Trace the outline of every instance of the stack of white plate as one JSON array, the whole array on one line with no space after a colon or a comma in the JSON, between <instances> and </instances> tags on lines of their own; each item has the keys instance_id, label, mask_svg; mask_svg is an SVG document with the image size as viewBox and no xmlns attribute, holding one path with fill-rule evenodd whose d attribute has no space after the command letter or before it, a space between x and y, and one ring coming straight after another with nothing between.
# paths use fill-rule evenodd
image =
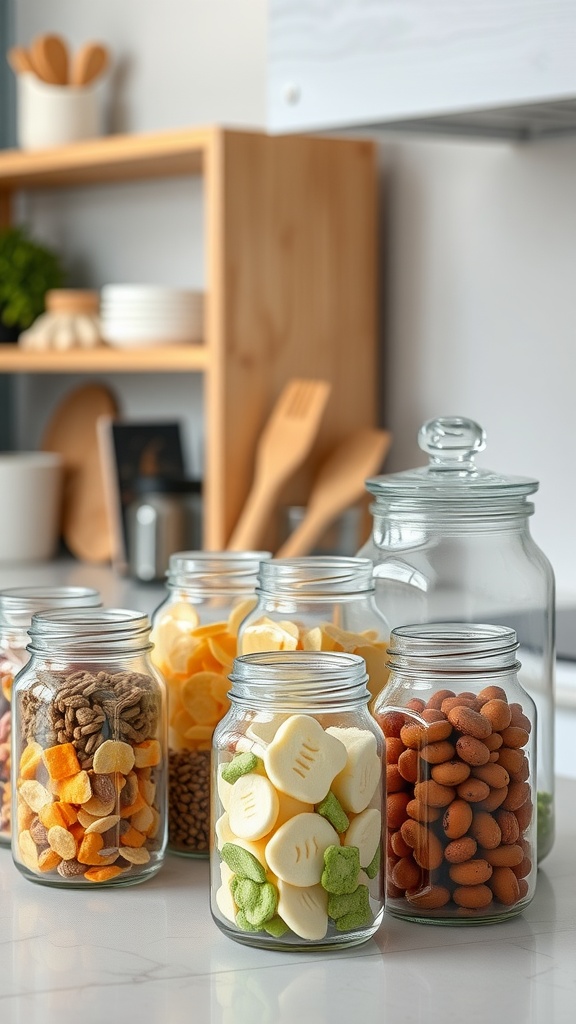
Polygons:
<instances>
[{"instance_id":1,"label":"stack of white plate","mask_svg":"<svg viewBox=\"0 0 576 1024\"><path fill-rule=\"evenodd\" d=\"M203 293L192 290L153 285L109 284L102 287L100 310L102 339L110 345L116 347L149 347L185 343L199 343L203 338Z\"/></svg>"}]
</instances>

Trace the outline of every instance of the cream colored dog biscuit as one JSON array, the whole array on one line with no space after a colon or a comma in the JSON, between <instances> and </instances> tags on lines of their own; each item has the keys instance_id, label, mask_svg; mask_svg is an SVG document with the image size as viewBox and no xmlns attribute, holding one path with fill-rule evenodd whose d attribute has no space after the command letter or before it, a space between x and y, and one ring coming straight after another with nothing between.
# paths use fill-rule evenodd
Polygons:
<instances>
[{"instance_id":1,"label":"cream colored dog biscuit","mask_svg":"<svg viewBox=\"0 0 576 1024\"><path fill-rule=\"evenodd\" d=\"M266 846L266 859L270 868L278 878L295 886L308 887L319 883L324 867L324 851L330 846L339 845L340 841L337 833L327 820L315 813L305 813L296 816L285 823L276 831Z\"/></svg>"},{"instance_id":2,"label":"cream colored dog biscuit","mask_svg":"<svg viewBox=\"0 0 576 1024\"><path fill-rule=\"evenodd\" d=\"M367 808L356 816L352 821L342 840L342 845L357 847L359 852L360 865L365 868L370 865L378 848L381 838L382 823L380 812L375 808Z\"/></svg>"},{"instance_id":3,"label":"cream colored dog biscuit","mask_svg":"<svg viewBox=\"0 0 576 1024\"><path fill-rule=\"evenodd\" d=\"M250 773L240 777L234 784L230 796L228 815L231 829L235 835L248 840L257 840L268 834L274 826L278 815L279 807L279 800L276 791L268 779L260 775Z\"/></svg>"},{"instance_id":4,"label":"cream colored dog biscuit","mask_svg":"<svg viewBox=\"0 0 576 1024\"><path fill-rule=\"evenodd\" d=\"M283 792L305 802L316 804L325 797L335 776L344 769L347 761L346 747L339 739L327 734L313 717L305 715L292 715L280 727L265 753L264 760L267 774L274 785Z\"/></svg>"},{"instance_id":5,"label":"cream colored dog biscuit","mask_svg":"<svg viewBox=\"0 0 576 1024\"><path fill-rule=\"evenodd\" d=\"M375 735L370 732L353 728L344 729L337 727L330 727L325 731L344 745L347 751L347 762L336 776L331 787L334 793L347 812L359 813L367 807L379 783L381 772L381 760L378 755Z\"/></svg>"},{"instance_id":6,"label":"cream colored dog biscuit","mask_svg":"<svg viewBox=\"0 0 576 1024\"><path fill-rule=\"evenodd\" d=\"M279 879L278 885L279 895L278 914L295 934L304 939L313 941L322 939L326 934L328 926L327 908L328 902L328 895L321 885L315 885L308 887L296 887Z\"/></svg>"}]
</instances>

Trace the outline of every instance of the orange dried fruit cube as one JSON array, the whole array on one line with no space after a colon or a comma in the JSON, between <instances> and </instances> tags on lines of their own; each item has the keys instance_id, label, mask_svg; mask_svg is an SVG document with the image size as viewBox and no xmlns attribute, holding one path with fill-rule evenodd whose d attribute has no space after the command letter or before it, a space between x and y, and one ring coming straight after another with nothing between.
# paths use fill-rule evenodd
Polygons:
<instances>
[{"instance_id":1,"label":"orange dried fruit cube","mask_svg":"<svg viewBox=\"0 0 576 1024\"><path fill-rule=\"evenodd\" d=\"M90 798L92 794L90 779L86 770L82 770L75 775L58 782L58 794L63 801L74 804L85 804Z\"/></svg>"},{"instance_id":2,"label":"orange dried fruit cube","mask_svg":"<svg viewBox=\"0 0 576 1024\"><path fill-rule=\"evenodd\" d=\"M160 764L161 758L161 747L158 739L149 739L138 744L134 747L135 763L136 768L140 768L149 766L152 767Z\"/></svg>"},{"instance_id":3,"label":"orange dried fruit cube","mask_svg":"<svg viewBox=\"0 0 576 1024\"><path fill-rule=\"evenodd\" d=\"M101 863L101 859L98 852L103 849L103 841L102 836L98 833L85 834L80 844L77 855L77 859L80 863L88 865L97 865Z\"/></svg>"},{"instance_id":4,"label":"orange dried fruit cube","mask_svg":"<svg viewBox=\"0 0 576 1024\"><path fill-rule=\"evenodd\" d=\"M93 771L97 774L105 774L119 772L126 776L134 765L134 751L131 745L123 741L115 740L105 740L96 750L93 760Z\"/></svg>"},{"instance_id":5,"label":"orange dried fruit cube","mask_svg":"<svg viewBox=\"0 0 576 1024\"><path fill-rule=\"evenodd\" d=\"M77 845L76 839L71 832L59 825L55 825L47 830L47 838L50 848L54 851L64 860L70 860L76 857Z\"/></svg>"},{"instance_id":6,"label":"orange dried fruit cube","mask_svg":"<svg viewBox=\"0 0 576 1024\"><path fill-rule=\"evenodd\" d=\"M95 882L104 882L110 880L120 874L124 870L120 867L111 865L112 866L98 867L91 867L84 873L84 877L90 881Z\"/></svg>"},{"instance_id":7,"label":"orange dried fruit cube","mask_svg":"<svg viewBox=\"0 0 576 1024\"><path fill-rule=\"evenodd\" d=\"M59 744L46 748L43 753L43 760L51 779L60 780L76 774L81 770L75 747L72 743Z\"/></svg>"},{"instance_id":8,"label":"orange dried fruit cube","mask_svg":"<svg viewBox=\"0 0 576 1024\"><path fill-rule=\"evenodd\" d=\"M46 848L38 855L38 867L40 871L47 872L56 868L62 859L58 853L50 848Z\"/></svg>"},{"instance_id":9,"label":"orange dried fruit cube","mask_svg":"<svg viewBox=\"0 0 576 1024\"><path fill-rule=\"evenodd\" d=\"M125 833L121 835L120 840L121 845L126 845L132 847L139 847L143 845L146 839L146 835L135 828L132 825Z\"/></svg>"},{"instance_id":10,"label":"orange dried fruit cube","mask_svg":"<svg viewBox=\"0 0 576 1024\"><path fill-rule=\"evenodd\" d=\"M121 817L126 818L130 817L147 805L146 802L140 792L138 790L134 802L133 803L121 809Z\"/></svg>"},{"instance_id":11,"label":"orange dried fruit cube","mask_svg":"<svg viewBox=\"0 0 576 1024\"><path fill-rule=\"evenodd\" d=\"M27 744L20 757L19 774L23 780L34 780L35 778L37 769L42 760L43 749L41 745L33 741Z\"/></svg>"},{"instance_id":12,"label":"orange dried fruit cube","mask_svg":"<svg viewBox=\"0 0 576 1024\"><path fill-rule=\"evenodd\" d=\"M55 825L59 825L64 828L67 828L75 822L77 818L77 812L71 804L61 801L56 801L43 806L38 813L39 819L44 826L48 829Z\"/></svg>"},{"instance_id":13,"label":"orange dried fruit cube","mask_svg":"<svg viewBox=\"0 0 576 1024\"><path fill-rule=\"evenodd\" d=\"M84 826L78 821L68 826L68 830L73 836L78 844L81 842L84 836L85 830Z\"/></svg>"}]
</instances>

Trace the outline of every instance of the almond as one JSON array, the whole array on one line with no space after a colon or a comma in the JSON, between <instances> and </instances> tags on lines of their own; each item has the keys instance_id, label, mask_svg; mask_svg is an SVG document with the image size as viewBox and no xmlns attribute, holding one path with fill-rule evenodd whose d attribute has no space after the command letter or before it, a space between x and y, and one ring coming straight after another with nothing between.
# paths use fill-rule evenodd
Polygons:
<instances>
[{"instance_id":1,"label":"almond","mask_svg":"<svg viewBox=\"0 0 576 1024\"><path fill-rule=\"evenodd\" d=\"M521 750L503 746L499 751L498 763L507 770L511 777L521 769L525 756Z\"/></svg>"},{"instance_id":2,"label":"almond","mask_svg":"<svg viewBox=\"0 0 576 1024\"><path fill-rule=\"evenodd\" d=\"M437 885L432 886L415 890L408 890L405 895L409 903L419 908L428 910L440 908L450 901L450 891L443 886Z\"/></svg>"},{"instance_id":3,"label":"almond","mask_svg":"<svg viewBox=\"0 0 576 1024\"><path fill-rule=\"evenodd\" d=\"M390 795L387 799L387 826L394 831L398 829L407 816L406 806L409 802L410 798L409 794L405 792L398 792Z\"/></svg>"},{"instance_id":4,"label":"almond","mask_svg":"<svg viewBox=\"0 0 576 1024\"><path fill-rule=\"evenodd\" d=\"M495 867L489 885L497 901L507 906L512 906L520 899L520 892L518 880L511 867Z\"/></svg>"},{"instance_id":5,"label":"almond","mask_svg":"<svg viewBox=\"0 0 576 1024\"><path fill-rule=\"evenodd\" d=\"M431 823L438 819L441 814L441 809L436 807L431 806L418 799L412 799L407 805L406 810L411 819L415 819L420 822Z\"/></svg>"},{"instance_id":6,"label":"almond","mask_svg":"<svg viewBox=\"0 0 576 1024\"><path fill-rule=\"evenodd\" d=\"M475 839L469 836L464 836L463 838L454 840L447 845L444 851L444 856L447 861L452 864L461 863L471 859L477 851L477 843Z\"/></svg>"},{"instance_id":7,"label":"almond","mask_svg":"<svg viewBox=\"0 0 576 1024\"><path fill-rule=\"evenodd\" d=\"M524 853L522 849L518 844L512 845L501 845L494 849L488 849L480 848L479 852L484 859L494 867L500 866L513 867L518 866L524 858Z\"/></svg>"},{"instance_id":8,"label":"almond","mask_svg":"<svg viewBox=\"0 0 576 1024\"><path fill-rule=\"evenodd\" d=\"M492 730L496 731L500 731L508 727L511 721L512 715L510 707L506 701L498 699L492 699L483 704L481 710L481 714L490 722Z\"/></svg>"},{"instance_id":9,"label":"almond","mask_svg":"<svg viewBox=\"0 0 576 1024\"><path fill-rule=\"evenodd\" d=\"M391 737L386 740L385 748L386 754L386 764L397 764L399 759L399 758L405 749L404 745L399 737Z\"/></svg>"},{"instance_id":10,"label":"almond","mask_svg":"<svg viewBox=\"0 0 576 1024\"><path fill-rule=\"evenodd\" d=\"M431 742L422 747L420 751L420 757L429 764L437 765L452 759L455 753L455 749L453 745L446 740L438 742Z\"/></svg>"},{"instance_id":11,"label":"almond","mask_svg":"<svg viewBox=\"0 0 576 1024\"><path fill-rule=\"evenodd\" d=\"M516 843L520 834L517 816L511 811L501 809L494 815L501 831L501 842L506 845L512 845Z\"/></svg>"},{"instance_id":12,"label":"almond","mask_svg":"<svg viewBox=\"0 0 576 1024\"><path fill-rule=\"evenodd\" d=\"M469 802L476 803L486 799L490 792L490 787L484 782L471 776L462 783L457 786L456 791L459 797Z\"/></svg>"},{"instance_id":13,"label":"almond","mask_svg":"<svg viewBox=\"0 0 576 1024\"><path fill-rule=\"evenodd\" d=\"M497 847L501 844L501 831L497 821L488 811L477 811L474 815L470 830L471 834L475 839L479 846L489 849L493 849Z\"/></svg>"},{"instance_id":14,"label":"almond","mask_svg":"<svg viewBox=\"0 0 576 1024\"><path fill-rule=\"evenodd\" d=\"M466 735L459 737L456 743L456 752L461 760L472 766L482 765L488 763L490 756L490 751L487 745L482 740Z\"/></svg>"},{"instance_id":15,"label":"almond","mask_svg":"<svg viewBox=\"0 0 576 1024\"><path fill-rule=\"evenodd\" d=\"M443 817L442 825L445 835L451 840L461 838L468 830L472 822L473 814L471 807L466 801L460 800L454 800L446 810Z\"/></svg>"},{"instance_id":16,"label":"almond","mask_svg":"<svg viewBox=\"0 0 576 1024\"><path fill-rule=\"evenodd\" d=\"M507 810L516 811L527 801L530 796L530 785L526 782L522 782L512 781L509 786L506 798L502 805L503 809Z\"/></svg>"},{"instance_id":17,"label":"almond","mask_svg":"<svg viewBox=\"0 0 576 1024\"><path fill-rule=\"evenodd\" d=\"M414 787L414 795L416 799L421 800L426 804L438 808L444 807L451 803L455 797L455 790L451 787L444 786L436 782L433 779L418 783Z\"/></svg>"},{"instance_id":18,"label":"almond","mask_svg":"<svg viewBox=\"0 0 576 1024\"><path fill-rule=\"evenodd\" d=\"M394 867L391 874L391 878L392 884L403 890L410 888L417 888L421 882L422 876L422 872L420 867L416 863L412 856L401 858Z\"/></svg>"},{"instance_id":19,"label":"almond","mask_svg":"<svg viewBox=\"0 0 576 1024\"><path fill-rule=\"evenodd\" d=\"M484 883L490 878L493 872L492 866L485 860L481 858L469 860L465 862L451 865L449 869L449 875L452 880L459 885L475 885Z\"/></svg>"},{"instance_id":20,"label":"almond","mask_svg":"<svg viewBox=\"0 0 576 1024\"><path fill-rule=\"evenodd\" d=\"M397 764L388 764L386 767L386 792L390 794L401 791L406 788L407 784L406 780L402 777Z\"/></svg>"},{"instance_id":21,"label":"almond","mask_svg":"<svg viewBox=\"0 0 576 1024\"><path fill-rule=\"evenodd\" d=\"M459 760L450 760L441 764L437 764L431 770L432 779L442 785L451 786L455 786L464 781L469 777L471 770L469 765Z\"/></svg>"},{"instance_id":22,"label":"almond","mask_svg":"<svg viewBox=\"0 0 576 1024\"><path fill-rule=\"evenodd\" d=\"M510 781L510 777L506 769L496 762L480 766L475 766L472 770L472 776L480 779L488 784L490 788L498 789L508 785Z\"/></svg>"},{"instance_id":23,"label":"almond","mask_svg":"<svg viewBox=\"0 0 576 1024\"><path fill-rule=\"evenodd\" d=\"M513 703L510 705L511 715L511 725L522 729L529 733L531 732L532 725L530 720L524 713L522 707L519 703Z\"/></svg>"},{"instance_id":24,"label":"almond","mask_svg":"<svg viewBox=\"0 0 576 1024\"><path fill-rule=\"evenodd\" d=\"M455 696L454 691L447 689L441 689L434 694L427 702L427 709L441 709L441 706L444 700Z\"/></svg>"},{"instance_id":25,"label":"almond","mask_svg":"<svg viewBox=\"0 0 576 1024\"><path fill-rule=\"evenodd\" d=\"M525 746L529 739L529 734L525 729L510 725L507 729L502 730L501 734L505 745L512 748L519 748Z\"/></svg>"},{"instance_id":26,"label":"almond","mask_svg":"<svg viewBox=\"0 0 576 1024\"><path fill-rule=\"evenodd\" d=\"M482 740L491 734L492 727L489 721L480 713L469 707L463 706L459 706L451 709L448 713L448 719L457 731L463 734Z\"/></svg>"},{"instance_id":27,"label":"almond","mask_svg":"<svg viewBox=\"0 0 576 1024\"><path fill-rule=\"evenodd\" d=\"M404 749L398 760L398 770L403 778L408 782L413 783L418 780L418 768L419 762L417 750L408 748Z\"/></svg>"},{"instance_id":28,"label":"almond","mask_svg":"<svg viewBox=\"0 0 576 1024\"><path fill-rule=\"evenodd\" d=\"M502 687L491 685L482 689L478 694L478 700L484 703L491 700L501 700L507 703L507 695L505 690Z\"/></svg>"},{"instance_id":29,"label":"almond","mask_svg":"<svg viewBox=\"0 0 576 1024\"><path fill-rule=\"evenodd\" d=\"M493 896L491 889L487 886L483 884L476 885L462 886L455 889L451 897L458 906L470 909L475 909L486 908L492 902Z\"/></svg>"},{"instance_id":30,"label":"almond","mask_svg":"<svg viewBox=\"0 0 576 1024\"><path fill-rule=\"evenodd\" d=\"M501 806L507 797L508 787L503 787L496 789L491 789L489 795L478 805L478 809L484 810L492 812Z\"/></svg>"}]
</instances>

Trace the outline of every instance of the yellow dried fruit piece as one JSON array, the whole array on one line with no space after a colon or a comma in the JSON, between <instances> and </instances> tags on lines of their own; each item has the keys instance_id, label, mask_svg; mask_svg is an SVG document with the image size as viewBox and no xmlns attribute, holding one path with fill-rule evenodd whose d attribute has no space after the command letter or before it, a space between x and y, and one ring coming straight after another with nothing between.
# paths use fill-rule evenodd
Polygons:
<instances>
[{"instance_id":1,"label":"yellow dried fruit piece","mask_svg":"<svg viewBox=\"0 0 576 1024\"><path fill-rule=\"evenodd\" d=\"M56 868L62 859L58 853L50 848L46 848L38 855L38 867L40 871L47 872Z\"/></svg>"},{"instance_id":2,"label":"yellow dried fruit piece","mask_svg":"<svg viewBox=\"0 0 576 1024\"><path fill-rule=\"evenodd\" d=\"M131 823L136 830L145 833L151 826L154 820L151 808L147 805L132 816Z\"/></svg>"},{"instance_id":3,"label":"yellow dried fruit piece","mask_svg":"<svg viewBox=\"0 0 576 1024\"><path fill-rule=\"evenodd\" d=\"M169 670L169 674L178 674L184 677L189 671L188 666L190 658L194 651L196 643L190 636L181 636L166 650L166 658Z\"/></svg>"},{"instance_id":4,"label":"yellow dried fruit piece","mask_svg":"<svg viewBox=\"0 0 576 1024\"><path fill-rule=\"evenodd\" d=\"M77 821L78 815L74 807L69 803L62 801L55 801L42 807L38 813L39 819L44 826L48 829L56 824L66 828Z\"/></svg>"},{"instance_id":5,"label":"yellow dried fruit piece","mask_svg":"<svg viewBox=\"0 0 576 1024\"><path fill-rule=\"evenodd\" d=\"M19 848L21 853L23 862L31 871L38 871L38 855L37 848L31 835L28 830L24 830L18 837Z\"/></svg>"},{"instance_id":6,"label":"yellow dried fruit piece","mask_svg":"<svg viewBox=\"0 0 576 1024\"><path fill-rule=\"evenodd\" d=\"M226 633L216 637L212 637L208 639L208 646L211 653L216 660L222 667L227 669L231 668L237 652L237 644L236 637Z\"/></svg>"},{"instance_id":7,"label":"yellow dried fruit piece","mask_svg":"<svg viewBox=\"0 0 576 1024\"><path fill-rule=\"evenodd\" d=\"M368 675L368 687L372 696L375 697L383 688L387 681L389 673L386 668L386 664L385 646L379 649L373 645L360 645L352 652L364 658Z\"/></svg>"},{"instance_id":8,"label":"yellow dried fruit piece","mask_svg":"<svg viewBox=\"0 0 576 1024\"><path fill-rule=\"evenodd\" d=\"M150 855L148 851L145 847L129 847L123 846L121 852L121 856L126 860L133 864L146 864L150 859Z\"/></svg>"},{"instance_id":9,"label":"yellow dried fruit piece","mask_svg":"<svg viewBox=\"0 0 576 1024\"><path fill-rule=\"evenodd\" d=\"M57 780L61 780L76 774L80 772L81 768L74 745L71 743L59 744L46 748L43 753L43 760L51 779Z\"/></svg>"},{"instance_id":10,"label":"yellow dried fruit piece","mask_svg":"<svg viewBox=\"0 0 576 1024\"><path fill-rule=\"evenodd\" d=\"M161 747L158 739L150 739L138 744L133 748L135 759L134 763L137 768L150 767L157 766L161 760Z\"/></svg>"},{"instance_id":11,"label":"yellow dried fruit piece","mask_svg":"<svg viewBox=\"0 0 576 1024\"><path fill-rule=\"evenodd\" d=\"M199 693L196 697L188 702L188 711L195 725L211 725L213 728L217 723L220 717L220 705L211 695L207 694Z\"/></svg>"},{"instance_id":12,"label":"yellow dried fruit piece","mask_svg":"<svg viewBox=\"0 0 576 1024\"><path fill-rule=\"evenodd\" d=\"M108 881L122 873L123 869L121 867L113 866L109 866L105 867L91 867L84 873L84 877L88 880L94 882L103 882Z\"/></svg>"},{"instance_id":13,"label":"yellow dried fruit piece","mask_svg":"<svg viewBox=\"0 0 576 1024\"><path fill-rule=\"evenodd\" d=\"M348 653L352 653L359 643L359 634L345 630L331 623L325 623L322 628L324 638L328 638L344 651ZM328 649L323 646L323 650Z\"/></svg>"},{"instance_id":14,"label":"yellow dried fruit piece","mask_svg":"<svg viewBox=\"0 0 576 1024\"><path fill-rule=\"evenodd\" d=\"M78 821L86 831L94 822L99 822L103 820L102 818L98 817L87 812L83 807L78 810Z\"/></svg>"},{"instance_id":15,"label":"yellow dried fruit piece","mask_svg":"<svg viewBox=\"0 0 576 1024\"><path fill-rule=\"evenodd\" d=\"M97 796L93 796L82 805L83 811L87 812L90 816L98 818L108 816L114 811L116 804L116 799L111 796L108 800L104 800Z\"/></svg>"},{"instance_id":16,"label":"yellow dried fruit piece","mask_svg":"<svg viewBox=\"0 0 576 1024\"><path fill-rule=\"evenodd\" d=\"M196 725L191 727L186 731L185 736L188 739L202 742L206 741L210 742L213 734L213 727L201 725Z\"/></svg>"},{"instance_id":17,"label":"yellow dried fruit piece","mask_svg":"<svg viewBox=\"0 0 576 1024\"><path fill-rule=\"evenodd\" d=\"M121 846L126 845L130 847L140 847L145 843L146 835L131 826L126 832L121 835L120 840Z\"/></svg>"},{"instance_id":18,"label":"yellow dried fruit piece","mask_svg":"<svg viewBox=\"0 0 576 1024\"><path fill-rule=\"evenodd\" d=\"M302 639L302 646L304 651L313 651L317 652L322 650L322 630L318 627L314 627L303 634Z\"/></svg>"},{"instance_id":19,"label":"yellow dried fruit piece","mask_svg":"<svg viewBox=\"0 0 576 1024\"><path fill-rule=\"evenodd\" d=\"M102 859L99 855L99 851L103 848L103 840L101 835L97 833L91 833L85 835L81 842L77 855L78 862L84 864L93 866L101 864Z\"/></svg>"},{"instance_id":20,"label":"yellow dried fruit piece","mask_svg":"<svg viewBox=\"0 0 576 1024\"><path fill-rule=\"evenodd\" d=\"M86 771L82 770L75 775L58 782L58 794L63 801L74 804L85 804L90 798L92 794L90 779Z\"/></svg>"},{"instance_id":21,"label":"yellow dried fruit piece","mask_svg":"<svg viewBox=\"0 0 576 1024\"><path fill-rule=\"evenodd\" d=\"M54 851L64 860L70 860L76 857L77 844L73 835L66 829L56 824L47 830L47 838L50 848Z\"/></svg>"},{"instance_id":22,"label":"yellow dried fruit piece","mask_svg":"<svg viewBox=\"0 0 576 1024\"><path fill-rule=\"evenodd\" d=\"M253 610L257 603L256 598L248 598L237 603L232 609L229 615L227 625L228 631L231 635L236 637L238 633L240 625L245 617Z\"/></svg>"},{"instance_id":23,"label":"yellow dried fruit piece","mask_svg":"<svg viewBox=\"0 0 576 1024\"><path fill-rule=\"evenodd\" d=\"M220 680L222 675L212 672L201 671L196 673L183 684L181 691L181 699L185 709L188 714L193 717L193 713L191 707L197 699L199 695L203 694L211 698L212 694L212 687L214 679ZM172 724L178 728L177 722L173 721Z\"/></svg>"},{"instance_id":24,"label":"yellow dried fruit piece","mask_svg":"<svg viewBox=\"0 0 576 1024\"><path fill-rule=\"evenodd\" d=\"M23 800L18 802L17 817L18 831L21 832L28 830L33 821L36 816L36 812L31 809ZM51 805L44 805L47 807Z\"/></svg>"},{"instance_id":25,"label":"yellow dried fruit piece","mask_svg":"<svg viewBox=\"0 0 576 1024\"><path fill-rule=\"evenodd\" d=\"M26 746L22 752L20 759L19 774L22 779L27 780L31 780L35 779L37 769L42 760L43 749L41 745L33 741Z\"/></svg>"},{"instance_id":26,"label":"yellow dried fruit piece","mask_svg":"<svg viewBox=\"0 0 576 1024\"><path fill-rule=\"evenodd\" d=\"M146 830L146 836L152 839L156 837L158 833L160 825L162 820L158 811L153 807L150 808L152 815L152 822Z\"/></svg>"},{"instance_id":27,"label":"yellow dried fruit piece","mask_svg":"<svg viewBox=\"0 0 576 1024\"><path fill-rule=\"evenodd\" d=\"M153 803L156 792L156 784L149 779L139 777L138 782L139 791L146 803L150 805Z\"/></svg>"},{"instance_id":28,"label":"yellow dried fruit piece","mask_svg":"<svg viewBox=\"0 0 576 1024\"><path fill-rule=\"evenodd\" d=\"M224 709L228 708L230 704L228 695L231 685L227 676L223 675L213 675L210 688L211 690L211 694L219 703Z\"/></svg>"},{"instance_id":29,"label":"yellow dried fruit piece","mask_svg":"<svg viewBox=\"0 0 576 1024\"><path fill-rule=\"evenodd\" d=\"M124 741L114 740L105 740L96 750L93 760L93 769L96 774L105 774L117 772L127 775L133 767L135 762L135 755L132 746Z\"/></svg>"},{"instance_id":30,"label":"yellow dried fruit piece","mask_svg":"<svg viewBox=\"0 0 576 1024\"><path fill-rule=\"evenodd\" d=\"M46 804L52 802L52 797L48 790L38 782L34 780L26 780L19 786L19 793L22 798L31 809L37 813Z\"/></svg>"},{"instance_id":31,"label":"yellow dried fruit piece","mask_svg":"<svg viewBox=\"0 0 576 1024\"><path fill-rule=\"evenodd\" d=\"M120 815L116 814L108 815L102 818L94 818L85 828L85 834L102 833L118 824L120 820Z\"/></svg>"},{"instance_id":32,"label":"yellow dried fruit piece","mask_svg":"<svg viewBox=\"0 0 576 1024\"><path fill-rule=\"evenodd\" d=\"M293 632L286 629L278 623L265 616L259 622L249 625L244 632L239 644L242 654L254 653L281 650L296 650L298 643L298 633L295 637Z\"/></svg>"},{"instance_id":33,"label":"yellow dried fruit piece","mask_svg":"<svg viewBox=\"0 0 576 1024\"><path fill-rule=\"evenodd\" d=\"M212 637L216 636L220 634L224 634L228 632L228 624L225 620L213 623L209 623L196 627L192 632L193 638L198 639Z\"/></svg>"}]
</instances>

